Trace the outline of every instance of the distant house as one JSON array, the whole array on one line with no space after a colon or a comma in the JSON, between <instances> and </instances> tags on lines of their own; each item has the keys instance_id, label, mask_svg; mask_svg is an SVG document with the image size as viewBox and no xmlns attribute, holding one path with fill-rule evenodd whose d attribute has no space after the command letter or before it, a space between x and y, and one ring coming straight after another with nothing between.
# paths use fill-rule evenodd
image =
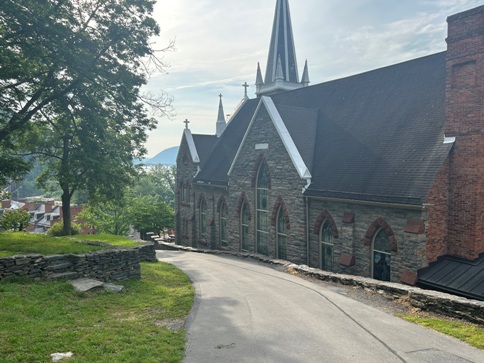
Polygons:
<instances>
[{"instance_id":1,"label":"distant house","mask_svg":"<svg viewBox=\"0 0 484 363\"><path fill-rule=\"evenodd\" d=\"M55 223L62 220L62 207L51 200L43 202L34 202L23 199L18 201L12 200L3 200L0 209L0 215L9 210L13 210L22 209L28 211L30 215L30 223L26 230L33 233L44 233ZM71 206L71 221L75 220L77 215L83 210L83 206ZM87 227L83 227L80 234L91 234L95 232L95 230Z\"/></svg>"},{"instance_id":2,"label":"distant house","mask_svg":"<svg viewBox=\"0 0 484 363\"><path fill-rule=\"evenodd\" d=\"M484 254L484 6L448 17L447 51L345 78L309 86L307 62L302 77L298 77L288 0L278 0L265 79L258 66L256 77L256 99L245 97L226 125L221 100L215 135L192 134L186 122L177 158L176 233L176 243L188 246L257 253L334 272L358 275L387 281L420 284L466 296L484 298L483 272ZM464 271L477 271L479 292L474 289L474 277L467 272L455 274L457 264ZM471 265L482 266L478 269L464 268Z\"/></svg>"}]
</instances>

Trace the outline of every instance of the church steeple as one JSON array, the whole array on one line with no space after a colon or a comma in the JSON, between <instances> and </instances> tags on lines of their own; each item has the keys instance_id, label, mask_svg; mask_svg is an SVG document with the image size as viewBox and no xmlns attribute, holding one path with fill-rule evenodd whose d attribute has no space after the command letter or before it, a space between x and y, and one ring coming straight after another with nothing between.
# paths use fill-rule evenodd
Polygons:
<instances>
[{"instance_id":1,"label":"church steeple","mask_svg":"<svg viewBox=\"0 0 484 363\"><path fill-rule=\"evenodd\" d=\"M216 124L216 137L220 137L224 131L226 127L226 123L225 119L223 106L222 101L222 94L220 94L219 97L220 98L218 116Z\"/></svg>"},{"instance_id":2,"label":"church steeple","mask_svg":"<svg viewBox=\"0 0 484 363\"><path fill-rule=\"evenodd\" d=\"M297 62L288 0L277 0L268 59L264 82L262 79L259 65L258 65L256 81L256 92L257 96L268 95L283 91L290 90L303 87L308 85L307 68L307 63L305 69L305 74L306 78L299 82Z\"/></svg>"}]
</instances>

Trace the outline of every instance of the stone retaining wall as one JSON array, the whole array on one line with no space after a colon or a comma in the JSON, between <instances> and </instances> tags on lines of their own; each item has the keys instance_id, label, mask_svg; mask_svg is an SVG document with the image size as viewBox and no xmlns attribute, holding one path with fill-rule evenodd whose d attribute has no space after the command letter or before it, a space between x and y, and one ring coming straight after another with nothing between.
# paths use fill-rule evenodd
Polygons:
<instances>
[{"instance_id":1,"label":"stone retaining wall","mask_svg":"<svg viewBox=\"0 0 484 363\"><path fill-rule=\"evenodd\" d=\"M217 250L204 250L181 246L170 243L160 243L158 248L169 250L181 250L185 251L221 255L228 255L253 259L265 263L281 266L287 272L292 271L323 280L372 290L383 294L388 297L395 299L405 297L412 306L428 311L434 312L479 324L484 324L484 301L474 300L456 296L450 294L433 291L405 285L397 283L385 282L363 277L341 274L332 273L309 267L305 265L297 265L281 260L274 260L260 254L241 253Z\"/></svg>"},{"instance_id":2,"label":"stone retaining wall","mask_svg":"<svg viewBox=\"0 0 484 363\"><path fill-rule=\"evenodd\" d=\"M0 258L0 280L15 277L25 277L33 279L49 280L60 279L92 278L107 282L118 281L129 279L138 279L141 277L140 268L140 261L156 261L156 256L155 247L152 243L143 246L131 249L119 249L107 250L75 255L73 254L45 256L38 254Z\"/></svg>"}]
</instances>

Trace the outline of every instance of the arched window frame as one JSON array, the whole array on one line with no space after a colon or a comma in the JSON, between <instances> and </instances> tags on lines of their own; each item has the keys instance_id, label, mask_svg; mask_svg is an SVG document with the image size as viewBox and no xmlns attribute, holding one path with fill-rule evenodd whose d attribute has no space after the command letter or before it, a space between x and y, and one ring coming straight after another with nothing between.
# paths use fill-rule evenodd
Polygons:
<instances>
[{"instance_id":1,"label":"arched window frame","mask_svg":"<svg viewBox=\"0 0 484 363\"><path fill-rule=\"evenodd\" d=\"M227 205L224 197L222 196L219 201L217 207L217 208L219 215L219 242L221 246L227 246L228 244L227 233Z\"/></svg>"},{"instance_id":2,"label":"arched window frame","mask_svg":"<svg viewBox=\"0 0 484 363\"><path fill-rule=\"evenodd\" d=\"M199 239L203 241L207 241L208 240L207 219L207 203L204 197L202 196L201 195L199 202Z\"/></svg>"},{"instance_id":3,"label":"arched window frame","mask_svg":"<svg viewBox=\"0 0 484 363\"><path fill-rule=\"evenodd\" d=\"M391 261L392 253L398 252L398 244L394 232L388 223L384 219L380 217L373 222L369 227L365 235L365 245L370 247L370 276L374 278L379 273L375 274L375 259L376 253L384 252L377 248L375 253L374 245L375 241L379 233L384 232L388 240L389 245L387 253L385 257L389 256L390 258L389 265L390 263L390 272L384 276L391 279L391 273Z\"/></svg>"},{"instance_id":4,"label":"arched window frame","mask_svg":"<svg viewBox=\"0 0 484 363\"><path fill-rule=\"evenodd\" d=\"M320 256L320 268L327 271L334 271L334 230L333 225L329 219L325 219L321 225L319 234Z\"/></svg>"},{"instance_id":5,"label":"arched window frame","mask_svg":"<svg viewBox=\"0 0 484 363\"><path fill-rule=\"evenodd\" d=\"M287 253L286 249L287 243L287 224L288 222L286 218L286 214L284 209L281 205L277 214L276 221L276 258L286 260L287 258Z\"/></svg>"},{"instance_id":6,"label":"arched window frame","mask_svg":"<svg viewBox=\"0 0 484 363\"><path fill-rule=\"evenodd\" d=\"M391 281L391 261L392 259L391 242L388 236L383 228L380 228L375 234L372 241L371 250L371 274L372 278L383 281ZM386 243L386 246L382 245Z\"/></svg>"}]
</instances>

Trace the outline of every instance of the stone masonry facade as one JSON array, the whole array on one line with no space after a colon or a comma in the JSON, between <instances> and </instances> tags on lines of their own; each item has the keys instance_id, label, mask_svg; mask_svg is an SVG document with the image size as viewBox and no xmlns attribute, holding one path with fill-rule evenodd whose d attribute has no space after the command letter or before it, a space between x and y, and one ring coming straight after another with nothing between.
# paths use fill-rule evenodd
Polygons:
<instances>
[{"instance_id":1,"label":"stone masonry facade","mask_svg":"<svg viewBox=\"0 0 484 363\"><path fill-rule=\"evenodd\" d=\"M314 268L322 268L322 225L329 222L333 231L332 272L373 277L374 238L382 229L389 239L391 264L390 281L416 284L418 270L427 266L441 256L448 254L473 260L484 252L484 102L484 5L448 18L449 25L446 78L446 118L444 130L446 139L454 139L452 149L423 204L418 206L348 201L304 196L306 181L301 178L276 127L263 103L256 112L232 166L227 185L217 186L193 182L200 164L193 162L186 138L182 142L177 160L176 229L176 244L187 246L253 253L258 252L256 194L258 173L262 165L267 172L268 186L267 196L268 224L268 238L266 255L272 258L279 258L276 220L279 213L284 213L286 225L286 241L285 259L296 264L305 264ZM242 224L241 209L244 205L248 207L248 245L243 249L241 238ZM221 241L221 210L226 210L227 240ZM200 225L201 205L205 205L204 226Z\"/></svg>"},{"instance_id":2,"label":"stone masonry facade","mask_svg":"<svg viewBox=\"0 0 484 363\"><path fill-rule=\"evenodd\" d=\"M257 252L256 223L256 181L259 168L263 163L268 173L268 211L269 219L267 257L279 258L277 251L276 223L277 213L282 209L286 215L286 230L287 236L286 259L294 263L319 268L321 251L320 236L322 221L331 220L334 236L333 272L354 274L367 277L371 276L371 240L380 228L387 228L393 241L391 281L400 281L409 271L415 275L418 268L426 267L426 226L429 212L420 208L402 208L383 206L345 203L304 197L303 192L306 182L300 178L281 139L266 109L261 107L245 139L229 178L228 188L201 184L189 185L190 202L181 202L181 184L192 181L198 167L191 161L187 162L186 155L190 156L187 144L183 141L180 148L177 180L180 188L176 196L178 209L176 214L177 232L182 230L185 222L185 233L177 233L177 245L253 253ZM249 207L248 249L243 249L241 243L241 208L244 203ZM227 206L227 242L224 246L220 240L220 206L223 202ZM200 204L203 199L206 206L206 228L208 240L200 237Z\"/></svg>"}]
</instances>

